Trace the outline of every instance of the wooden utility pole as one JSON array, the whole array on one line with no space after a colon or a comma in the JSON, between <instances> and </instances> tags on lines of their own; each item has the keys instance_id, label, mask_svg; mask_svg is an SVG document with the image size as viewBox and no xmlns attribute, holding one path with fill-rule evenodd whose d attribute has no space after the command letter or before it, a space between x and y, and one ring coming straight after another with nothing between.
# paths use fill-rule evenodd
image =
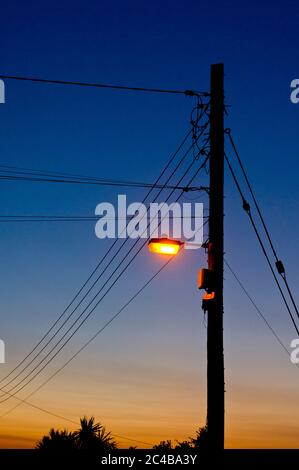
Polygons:
<instances>
[{"instance_id":1,"label":"wooden utility pole","mask_svg":"<svg viewBox=\"0 0 299 470\"><path fill-rule=\"evenodd\" d=\"M224 193L224 67L222 63L211 65L211 88L210 117L210 169L209 222L208 265L212 273L214 298L209 303L207 318L207 416L208 443L210 450L221 451L224 447L224 365L223 342L223 256L224 252L223 229L224 205L223 201Z\"/></svg>"}]
</instances>

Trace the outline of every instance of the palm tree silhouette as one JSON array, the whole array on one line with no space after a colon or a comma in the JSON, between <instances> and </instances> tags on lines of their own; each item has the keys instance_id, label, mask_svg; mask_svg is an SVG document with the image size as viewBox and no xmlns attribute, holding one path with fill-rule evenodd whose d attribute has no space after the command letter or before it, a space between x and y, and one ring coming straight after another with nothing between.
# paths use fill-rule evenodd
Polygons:
<instances>
[{"instance_id":1,"label":"palm tree silhouette","mask_svg":"<svg viewBox=\"0 0 299 470\"><path fill-rule=\"evenodd\" d=\"M75 438L78 448L82 450L93 450L97 449L98 434L101 428L100 423L95 423L94 416L89 419L85 416L79 420L81 425L79 430L75 432Z\"/></svg>"},{"instance_id":2,"label":"palm tree silhouette","mask_svg":"<svg viewBox=\"0 0 299 470\"><path fill-rule=\"evenodd\" d=\"M85 416L79 420L81 425L79 430L75 432L75 437L77 445L80 450L85 450L102 451L111 450L116 448L116 444L112 437L110 432L107 432L104 426L100 422L95 422L94 416L89 419Z\"/></svg>"},{"instance_id":3,"label":"palm tree silhouette","mask_svg":"<svg viewBox=\"0 0 299 470\"><path fill-rule=\"evenodd\" d=\"M62 431L56 430L55 431L53 427L50 431L48 436L44 436L37 444L37 449L48 452L74 453L77 449L75 438L75 434L66 430L66 429Z\"/></svg>"},{"instance_id":4,"label":"palm tree silhouette","mask_svg":"<svg viewBox=\"0 0 299 470\"><path fill-rule=\"evenodd\" d=\"M48 436L44 436L37 444L36 448L42 451L46 451L65 453L73 452L78 450L83 451L88 451L88 453L101 453L118 448L110 432L107 432L104 426L100 423L95 421L95 417L88 418L85 416L80 419L80 428L74 432L69 432L66 430L60 431L51 429Z\"/></svg>"}]
</instances>

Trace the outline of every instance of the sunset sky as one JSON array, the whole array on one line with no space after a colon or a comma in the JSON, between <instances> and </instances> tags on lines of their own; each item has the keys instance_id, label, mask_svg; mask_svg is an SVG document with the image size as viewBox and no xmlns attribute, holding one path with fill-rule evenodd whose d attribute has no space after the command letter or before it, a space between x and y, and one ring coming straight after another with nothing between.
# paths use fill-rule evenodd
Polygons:
<instances>
[{"instance_id":1,"label":"sunset sky","mask_svg":"<svg viewBox=\"0 0 299 470\"><path fill-rule=\"evenodd\" d=\"M1 74L161 88L209 90L209 68L211 63L224 62L226 103L230 106L226 123L231 129L255 189L280 257L284 260L289 280L298 301L299 159L298 121L299 105L290 103L290 81L299 77L298 58L298 3L290 0L271 4L230 2L172 1L90 1L80 5L66 1L47 3L12 1L1 5ZM206 253L201 249L182 252L120 316L73 362L30 399L33 404L74 421L85 415L93 415L115 434L153 444L163 439L185 440L206 422L206 329L197 282L197 271L206 264ZM189 127L190 111L195 103L192 98L179 95L155 95L39 84L6 80L6 104L0 104L0 164L110 178L154 182ZM95 238L94 222L53 223L1 223L0 306L0 336L6 343L6 364L0 364L1 379L30 351L67 305L112 243ZM282 349L243 293L230 272L226 269L224 332L226 394L226 446L230 448L296 448L299 443L299 371ZM225 179L225 256L286 346L296 335L245 214L228 172ZM115 203L118 193L126 193L130 202L142 200L147 190L5 181L0 181L0 215L36 214L69 215L93 215L97 204L104 201ZM54 372L157 271L164 261L144 249L124 277L104 300L87 323L37 381L18 395L22 399ZM0 419L0 448L32 447L51 427L75 429L76 425L24 405ZM184 201L203 201L207 210L207 199L197 194L187 194ZM13 398L0 405L0 416L18 402ZM121 437L116 437L121 446L135 445ZM199 186L204 181L200 175L196 181Z\"/></svg>"}]
</instances>

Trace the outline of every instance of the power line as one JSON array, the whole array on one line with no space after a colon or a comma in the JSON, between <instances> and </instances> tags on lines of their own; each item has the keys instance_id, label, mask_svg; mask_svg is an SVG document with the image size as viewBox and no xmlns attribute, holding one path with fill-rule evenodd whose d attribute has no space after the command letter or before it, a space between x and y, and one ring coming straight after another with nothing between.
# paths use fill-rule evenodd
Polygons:
<instances>
[{"instance_id":1,"label":"power line","mask_svg":"<svg viewBox=\"0 0 299 470\"><path fill-rule=\"evenodd\" d=\"M252 216L249 203L246 200L243 193L234 171L228 158L225 153L225 159L227 163L232 176L242 200L243 208L247 214L249 218L259 243L264 256L266 260L279 291L286 307L294 327L299 337L299 330L296 324L295 320L282 289L275 273L268 255L263 242L261 238L256 225Z\"/></svg>"},{"instance_id":2,"label":"power line","mask_svg":"<svg viewBox=\"0 0 299 470\"><path fill-rule=\"evenodd\" d=\"M154 183L126 180L111 178L101 178L96 176L84 175L75 173L52 171L33 168L23 167L4 165L0 165L0 177L3 172L5 177L7 173L9 177L16 175L25 177L30 176L44 177L55 178L59 177L64 182L69 180L73 183L80 182L78 183L93 184L101 184L125 186L133 186L149 188L159 188L173 189L174 185L163 185L156 182ZM179 147L179 151L183 147L193 131L192 128L186 135ZM196 191L199 189L205 189L207 188L190 187L188 188L181 186L177 189L186 189L187 191Z\"/></svg>"},{"instance_id":3,"label":"power line","mask_svg":"<svg viewBox=\"0 0 299 470\"><path fill-rule=\"evenodd\" d=\"M93 222L99 220L99 216L67 216L45 215L0 215L0 223L11 223L18 222L23 223L30 222ZM194 215L186 216L182 214L179 216L175 216L171 214L169 219L195 219L199 217ZM134 216L120 217L105 217L105 220L113 220L117 221L122 220L129 220L135 217ZM208 218L208 216L203 216L204 219Z\"/></svg>"},{"instance_id":4,"label":"power line","mask_svg":"<svg viewBox=\"0 0 299 470\"><path fill-rule=\"evenodd\" d=\"M228 260L224 259L224 262L245 294L250 301L254 308L258 314L262 319L273 335L277 341L289 357L290 353L286 346L283 343L279 336L276 332L260 309L257 305L253 298L243 284L238 276L227 261Z\"/></svg>"},{"instance_id":5,"label":"power line","mask_svg":"<svg viewBox=\"0 0 299 470\"><path fill-rule=\"evenodd\" d=\"M112 318L89 339L67 362L49 378L42 384L35 391L28 395L25 399L21 399L14 395L14 396L19 402L18 404L0 416L2 418L13 412L16 408L23 404L25 404L38 410L58 418L77 425L77 422L63 416L54 413L46 409L27 401L33 394L37 393L38 390L51 380L73 360L107 328L121 313L152 281L174 258L170 258L139 291L135 294L131 298ZM230 271L243 291L250 301L259 315L265 323L280 345L289 357L289 352L277 334L259 308L239 278L226 259L224 261ZM152 446L151 445L153 444L122 436L113 433L114 437Z\"/></svg>"},{"instance_id":6,"label":"power line","mask_svg":"<svg viewBox=\"0 0 299 470\"><path fill-rule=\"evenodd\" d=\"M1 383L9 377L32 355L48 336L55 327L64 316L82 292L89 282L93 277L114 247L118 243L118 239L115 240L106 252L102 257L96 266L81 287L76 293L68 305L58 317L51 327L47 331L39 341L33 348L11 371L11 372L1 379L0 382ZM159 182L182 149L192 133L192 129L190 129L180 143L177 149L172 155L167 163L164 167L158 178L156 179L155 184L158 184ZM150 195L153 190L151 187L143 199L142 203L144 203ZM122 246L124 246L125 240ZM190 145L189 149L192 147ZM79 303L77 307L81 304Z\"/></svg>"},{"instance_id":7,"label":"power line","mask_svg":"<svg viewBox=\"0 0 299 470\"><path fill-rule=\"evenodd\" d=\"M100 303L106 296L131 264L147 243L147 239L133 256L101 297L82 320L76 328L60 347L34 375L14 393L17 393L29 385L48 365L61 351L68 343L87 320ZM68 334L84 314L118 270L121 265L131 252L138 242L138 238L133 246L122 259L101 288L73 323L59 340L47 354L51 354L59 344ZM10 392L19 386L23 382L32 375L37 368L46 360L48 356L45 356L28 374L9 390ZM191 184L201 169L205 166L208 155L203 164L197 169L195 173L189 181L187 185ZM193 159L183 175L180 179L179 184L189 172L197 159ZM6 387L18 377L34 360L39 354L39 352L28 365L13 379L4 386ZM11 395L1 400L0 403L4 402L10 399ZM182 193L176 198L176 203L182 195ZM166 200L166 203L174 191L173 190ZM48 345L51 340L50 339L41 351ZM73 311L68 318L75 312ZM162 224L160 220L159 225ZM56 333L53 337L56 336L57 332ZM5 390L3 390L3 391L5 395Z\"/></svg>"},{"instance_id":8,"label":"power line","mask_svg":"<svg viewBox=\"0 0 299 470\"><path fill-rule=\"evenodd\" d=\"M70 422L74 424L78 424L78 423L70 419L60 415L54 413L44 408L27 401L28 399L45 385L61 371L72 361L98 337L107 327L111 325L114 320L121 315L122 312L145 290L151 283L168 265L174 258L169 258L158 270L118 311L118 312L111 317L80 349L74 354L69 358L67 362L57 370L42 384L33 392L24 399L18 397L7 392L5 392L18 400L18 404L0 416L1 419L6 416L16 409L19 405L25 404L38 410L51 415ZM115 437L117 437L148 445L153 445L146 442L140 441L126 437L114 434Z\"/></svg>"},{"instance_id":9,"label":"power line","mask_svg":"<svg viewBox=\"0 0 299 470\"><path fill-rule=\"evenodd\" d=\"M103 299L111 289L138 254L146 243L146 240L145 242L125 267L113 283L106 291L101 298L79 325L69 338L64 343L54 355L26 384L21 387L21 390L30 383L57 355L69 341L88 318L97 306ZM55 349L58 344L62 341L82 316L110 280L138 242L138 239L133 246L125 256L98 292L89 303L87 306L67 331L51 350L50 353ZM97 282L103 273L103 270L101 274L97 279L74 310L71 313L64 322L59 329L50 339L38 354L36 354L29 364L18 373L16 377L8 382L5 386L7 386L19 376L38 356L58 333L61 328L63 327ZM10 391L14 389L30 376L44 361L46 357L43 358L37 366L16 385L10 389ZM189 166L180 180L178 184L180 184L196 160L194 159ZM185 153L170 176L172 176L186 155ZM190 182L189 180L188 186L193 182L194 176ZM127 240L125 239L117 254ZM167 201L173 193L175 188L168 197ZM5 377L2 381L12 374L12 372ZM203 165L197 170L196 174L197 174ZM106 266L105 270L108 268L111 262ZM2 402L7 400L8 398L2 400ZM18 366L13 370L17 370Z\"/></svg>"},{"instance_id":10,"label":"power line","mask_svg":"<svg viewBox=\"0 0 299 470\"><path fill-rule=\"evenodd\" d=\"M52 416L68 422L73 424L78 425L79 423L71 419L56 413L50 411L44 408L27 401L23 400L20 399L15 396L13 397L17 399L17 400L21 400L23 402L18 405L24 404L44 413L48 414ZM114 437L129 441L147 445L152 446L152 443L150 443L136 439L125 436L120 435L113 433L113 437ZM9 413L6 413L2 415L1 414L0 418L4 417Z\"/></svg>"},{"instance_id":11,"label":"power line","mask_svg":"<svg viewBox=\"0 0 299 470\"><path fill-rule=\"evenodd\" d=\"M14 393L17 393L32 382L47 366L59 353L87 320L100 303L105 297L123 274L131 264L147 243L147 239L145 241L109 287L102 296L91 309L90 311L71 334L49 360L43 365L41 369L36 372L34 376L29 379L26 383ZM139 241L137 239L133 246L122 259L101 288L65 333L55 345L53 346L48 355L52 353L59 344L67 335L91 305L116 272L121 265ZM28 374L9 390L10 392L17 387L33 373L47 358L46 355ZM189 182L191 184L193 180L201 169L205 166L205 161L197 170ZM16 377L6 384L6 387L20 375L33 361L39 354L16 376ZM195 160L193 160L185 172L180 181L182 180L189 171ZM0 403L6 401L11 397L7 397L0 401ZM176 202L178 201L182 194L177 198ZM48 345L49 341L41 351ZM68 318L75 312L73 311Z\"/></svg>"},{"instance_id":12,"label":"power line","mask_svg":"<svg viewBox=\"0 0 299 470\"><path fill-rule=\"evenodd\" d=\"M279 274L283 280L296 313L299 319L299 311L287 280L286 274L284 266L282 262L278 257L272 240L268 229L263 216L259 205L256 198L251 184L248 177L244 166L242 162L241 158L231 134L231 130L226 128L226 134L227 134L235 154L249 190L253 200L264 230L272 251L276 261L275 265Z\"/></svg>"},{"instance_id":13,"label":"power line","mask_svg":"<svg viewBox=\"0 0 299 470\"><path fill-rule=\"evenodd\" d=\"M0 418L4 417L9 414L13 411L18 407L24 403L32 406L27 400L36 393L49 382L68 365L92 342L112 323L131 302L143 291L162 270L175 258L170 258L152 277L137 293L133 295L127 303L108 321L98 331L75 353L58 369L45 381L41 384L24 399L21 399L14 394L13 397L17 399L19 403L0 416ZM43 408L41 411L45 411ZM204 225L208 222L206 221Z\"/></svg>"},{"instance_id":14,"label":"power line","mask_svg":"<svg viewBox=\"0 0 299 470\"><path fill-rule=\"evenodd\" d=\"M145 242L125 267L96 304L71 335L63 344L59 349L36 374L17 391L19 391L29 384L35 377L41 373L44 369L57 355L65 346L88 318L98 305L108 293L139 253L145 244ZM122 259L101 288L81 313L79 316L68 329L67 331L54 346L50 351L51 354L59 344L71 330L107 284L130 253L138 242L138 239L133 246ZM97 282L103 273L103 271L76 307L46 344L35 356L27 366L26 366L11 380L4 386L6 387L18 377L19 377L22 372L26 370L52 340L66 323L76 310ZM44 362L47 357L44 357L34 368L31 372L24 377L19 383L11 388L9 392L20 385L25 380ZM169 182L170 179L176 171L194 144L194 140L192 145L183 156L172 172L165 184ZM197 158L195 157L177 184L179 185L189 171L191 167L196 162ZM192 183L196 175L205 164L205 163L199 167L192 179L188 183L188 187ZM21 364L21 362L12 372L5 377L2 381L9 377ZM202 130L198 138L202 135L208 123L208 121L202 128ZM125 239L117 254L124 244L129 239ZM109 262L104 271L110 266L111 262ZM31 355L31 351L22 362L23 363L27 357ZM167 201L175 190L175 188L168 197ZM2 399L2 402L7 400L10 398ZM161 190L156 198L157 198L162 190ZM38 343L40 344L42 340Z\"/></svg>"},{"instance_id":15,"label":"power line","mask_svg":"<svg viewBox=\"0 0 299 470\"><path fill-rule=\"evenodd\" d=\"M115 85L99 83L85 82L74 81L58 80L48 79L36 77L6 75L0 74L0 79L35 82L37 83L52 84L86 87L99 88L117 90L128 91L143 92L165 94L179 94L187 96L209 96L208 92L189 90L163 89L157 88L135 87L123 85Z\"/></svg>"},{"instance_id":16,"label":"power line","mask_svg":"<svg viewBox=\"0 0 299 470\"><path fill-rule=\"evenodd\" d=\"M154 183L136 181L111 178L103 178L87 175L82 175L66 172L53 171L14 166L0 165L0 178L5 179L16 179L41 182L51 182L79 184L94 184L116 186L122 186L142 188L173 189L174 185L165 185ZM188 191L208 190L204 187L192 187L187 188L183 186L178 186L177 189ZM193 131L192 128L187 135L189 137ZM181 147L185 144L186 140L185 138L181 146ZM37 177L31 179L30 177Z\"/></svg>"},{"instance_id":17,"label":"power line","mask_svg":"<svg viewBox=\"0 0 299 470\"><path fill-rule=\"evenodd\" d=\"M101 334L107 327L111 325L113 321L117 319L126 308L148 287L151 283L168 265L174 258L169 258L156 272L115 314L86 342L84 344L78 351L74 354L57 370L44 382L36 389L32 392L24 399L19 398L15 395L11 395L18 400L18 403L12 408L1 415L0 418L2 418L8 415L18 407L23 404L25 404L36 409L43 412L76 424L77 423L63 416L53 413L46 409L33 404L27 401L31 396L36 393L45 385L51 380L68 365ZM138 440L126 438L128 437L114 435L114 436L137 442ZM152 445L145 442L139 441L139 442L148 445Z\"/></svg>"},{"instance_id":18,"label":"power line","mask_svg":"<svg viewBox=\"0 0 299 470\"><path fill-rule=\"evenodd\" d=\"M91 180L64 178L53 178L55 177L48 178L40 176L36 177L31 176L9 175L4 175L0 174L0 180L13 181L36 182L72 184L87 185L115 186L118 187L145 188L154 188L161 189L163 185L155 185L151 183L128 181L101 180ZM175 189L189 191L202 190L202 188L194 187L188 189L185 187L181 186ZM174 189L174 186L168 185L163 189Z\"/></svg>"}]
</instances>

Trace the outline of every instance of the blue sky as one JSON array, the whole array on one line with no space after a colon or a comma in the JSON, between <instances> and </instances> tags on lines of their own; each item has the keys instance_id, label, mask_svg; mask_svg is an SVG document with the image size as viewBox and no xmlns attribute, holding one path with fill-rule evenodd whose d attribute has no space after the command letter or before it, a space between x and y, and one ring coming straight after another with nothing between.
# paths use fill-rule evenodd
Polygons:
<instances>
[{"instance_id":1,"label":"blue sky","mask_svg":"<svg viewBox=\"0 0 299 470\"><path fill-rule=\"evenodd\" d=\"M298 3L289 1L272 4L229 2L90 2L83 4L68 2L11 2L1 6L1 73L6 74L151 87L209 90L209 64L224 61L226 103L231 105L226 123L231 128L280 254L284 261L295 293L298 282L298 128L299 106L290 102L290 81L298 76ZM196 289L197 270L206 263L204 251L195 252L184 252L140 299L74 364L35 398L37 403L72 417L94 413L116 432L143 437L151 442L163 438L186 438L205 418L205 331L200 296ZM6 104L0 106L0 164L117 178L153 181L187 130L193 101L183 96L151 95L6 81ZM7 364L2 366L5 373L22 357L63 309L109 245L95 238L93 224L53 224L1 224L1 336L7 343ZM295 411L298 372L257 317L230 275L225 273L225 333L227 392L227 446L292 445L299 432L288 433L298 418ZM226 179L226 249L227 257L287 345L294 335L228 173ZM0 214L93 214L97 203L116 200L116 189L6 182L1 181ZM160 262L145 251L126 277L68 349L69 355L154 272ZM21 408L7 419L12 445L19 445L27 415ZM32 440L55 422L37 412L28 434ZM287 415L290 423L285 436L275 432ZM144 192L129 190L132 200L141 200ZM78 388L71 405L66 397L74 388ZM155 396L147 418L145 412L151 399L149 393ZM187 403L184 411L176 412L184 399ZM262 430L256 441L255 426ZM284 407L281 397L289 397ZM157 421L160 431L154 434ZM82 377L79 389L76 379ZM59 386L62 395L55 396Z\"/></svg>"}]
</instances>

